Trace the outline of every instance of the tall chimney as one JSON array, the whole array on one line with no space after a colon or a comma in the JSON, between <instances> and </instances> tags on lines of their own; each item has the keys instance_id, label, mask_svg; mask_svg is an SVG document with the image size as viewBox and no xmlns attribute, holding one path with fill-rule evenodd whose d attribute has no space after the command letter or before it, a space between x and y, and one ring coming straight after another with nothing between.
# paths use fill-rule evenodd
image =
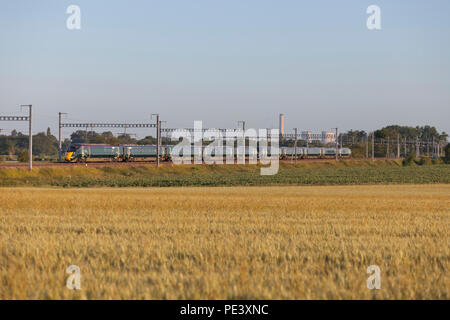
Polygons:
<instances>
[{"instance_id":1,"label":"tall chimney","mask_svg":"<svg viewBox=\"0 0 450 320\"><path fill-rule=\"evenodd\" d=\"M279 125L280 135L281 137L284 136L284 114L280 114L280 121Z\"/></svg>"}]
</instances>

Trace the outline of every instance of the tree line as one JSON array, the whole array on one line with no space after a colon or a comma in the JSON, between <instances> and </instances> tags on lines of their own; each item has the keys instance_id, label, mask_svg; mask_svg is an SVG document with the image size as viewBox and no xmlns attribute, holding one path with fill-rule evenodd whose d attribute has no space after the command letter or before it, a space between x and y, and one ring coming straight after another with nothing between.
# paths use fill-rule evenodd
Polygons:
<instances>
[{"instance_id":1,"label":"tree line","mask_svg":"<svg viewBox=\"0 0 450 320\"><path fill-rule=\"evenodd\" d=\"M384 141L391 140L393 151L397 137L411 141L418 139L421 141L440 141L446 143L448 138L448 134L444 132L440 133L435 127L431 126L413 127L406 126L390 125L373 132L377 142L374 149L376 157L385 157L387 146L379 141ZM100 133L93 131L78 130L72 133L69 139L63 140L63 152L73 143L118 144L134 144L139 145L156 144L156 138L152 136L147 136L142 139L133 138L130 134L123 133L116 136L110 131ZM10 135L0 135L0 154L3 159L16 159L20 155L26 156L28 149L28 135L13 130ZM58 153L58 139L51 132L49 127L46 132L41 132L33 135L33 153L38 161L40 159L44 160L57 159ZM366 151L366 140L369 136L367 132L362 130L350 130L339 135L338 142L344 147L351 147L354 157L363 157ZM288 146L293 146L294 140L287 140L281 141L281 145ZM164 137L162 137L162 144L174 144L178 143ZM306 146L306 142L299 140L298 147ZM317 141L310 144L310 146L322 146ZM448 154L449 145L446 148Z\"/></svg>"},{"instance_id":2,"label":"tree line","mask_svg":"<svg viewBox=\"0 0 450 320\"><path fill-rule=\"evenodd\" d=\"M92 131L77 130L70 135L70 139L65 139L62 144L63 153L73 143L113 144L111 145L124 144L135 144L139 145L156 144L156 137L148 136L142 139L131 138L131 135L123 133L116 136L110 131L99 133ZM27 157L28 147L28 135L13 130L10 135L0 135L0 155L4 161L6 159L15 160L20 156ZM37 160L53 160L58 158L58 140L51 132L49 127L46 132L41 132L33 135L33 154ZM161 138L163 144L174 144L166 138Z\"/></svg>"},{"instance_id":3,"label":"tree line","mask_svg":"<svg viewBox=\"0 0 450 320\"><path fill-rule=\"evenodd\" d=\"M365 131L351 130L340 135L338 141L344 146L351 147L353 156L362 158L366 156L366 139L372 150L372 141L375 140L374 148L375 157L392 157L397 156L397 148L400 143L400 156L406 156L416 152L416 148L419 148L420 154L431 155L436 152L438 143L443 147L447 143L448 135L446 132L439 132L435 127L427 125L414 127L394 125L390 125L369 134Z\"/></svg>"}]
</instances>

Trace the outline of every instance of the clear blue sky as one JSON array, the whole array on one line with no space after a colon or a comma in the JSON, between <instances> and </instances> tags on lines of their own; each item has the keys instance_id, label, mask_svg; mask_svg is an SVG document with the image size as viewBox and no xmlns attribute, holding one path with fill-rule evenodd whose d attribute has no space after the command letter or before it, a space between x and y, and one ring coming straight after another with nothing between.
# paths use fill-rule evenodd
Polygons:
<instances>
[{"instance_id":1,"label":"clear blue sky","mask_svg":"<svg viewBox=\"0 0 450 320\"><path fill-rule=\"evenodd\" d=\"M238 120L246 120L249 128L278 127L278 113L286 114L286 127L320 131L333 127L369 130L390 124L415 125L431 124L444 131L450 132L450 1L446 0L344 0L340 1L260 0L162 0L158 1L54 0L17 0L0 2L0 114L18 114L17 104L35 104L36 131L44 131L49 125L56 134L58 111L69 113L67 121L121 121L148 122L152 113L160 113L169 127L193 126L193 120L203 120L205 126L235 128ZM374 3L381 7L382 31L369 31L366 27L366 7ZM71 3L81 7L81 31L69 31L66 27L66 9ZM26 125L1 122L0 127L9 130L15 127L26 132ZM140 136L154 133L136 130Z\"/></svg>"}]
</instances>

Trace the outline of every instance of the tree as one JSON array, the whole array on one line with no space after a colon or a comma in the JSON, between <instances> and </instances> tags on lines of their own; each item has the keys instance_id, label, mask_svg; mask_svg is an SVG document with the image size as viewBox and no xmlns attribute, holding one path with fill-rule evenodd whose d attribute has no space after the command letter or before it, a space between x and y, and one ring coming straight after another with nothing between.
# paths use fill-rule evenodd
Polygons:
<instances>
[{"instance_id":1,"label":"tree","mask_svg":"<svg viewBox=\"0 0 450 320\"><path fill-rule=\"evenodd\" d=\"M121 144L137 144L137 140L133 138L128 134L123 133L118 136L118 140L119 139Z\"/></svg>"},{"instance_id":2,"label":"tree","mask_svg":"<svg viewBox=\"0 0 450 320\"><path fill-rule=\"evenodd\" d=\"M46 134L47 136L51 136L51 131L49 127L47 129L47 133Z\"/></svg>"},{"instance_id":3,"label":"tree","mask_svg":"<svg viewBox=\"0 0 450 320\"><path fill-rule=\"evenodd\" d=\"M0 154L6 154L11 155L15 154L15 147L16 145L14 141L6 136L1 136L0 139Z\"/></svg>"},{"instance_id":4,"label":"tree","mask_svg":"<svg viewBox=\"0 0 450 320\"><path fill-rule=\"evenodd\" d=\"M450 164L450 144L447 144L444 150L445 150L444 162Z\"/></svg>"},{"instance_id":5,"label":"tree","mask_svg":"<svg viewBox=\"0 0 450 320\"><path fill-rule=\"evenodd\" d=\"M72 143L87 143L88 141L86 137L87 136L86 132L82 130L78 130L78 131L72 133L71 135L71 139Z\"/></svg>"},{"instance_id":6,"label":"tree","mask_svg":"<svg viewBox=\"0 0 450 320\"><path fill-rule=\"evenodd\" d=\"M24 150L20 151L20 152L18 156L18 161L21 162L28 162L29 160L29 155L28 150Z\"/></svg>"},{"instance_id":7,"label":"tree","mask_svg":"<svg viewBox=\"0 0 450 320\"><path fill-rule=\"evenodd\" d=\"M58 142L56 138L56 137L47 134L47 135L43 132L42 132L33 136L33 153L37 155L43 156L47 155L56 155L58 152Z\"/></svg>"},{"instance_id":8,"label":"tree","mask_svg":"<svg viewBox=\"0 0 450 320\"><path fill-rule=\"evenodd\" d=\"M434 138L436 141L440 139L441 141L447 139L447 135L444 131L441 135L434 126L427 125L420 127L419 126L413 127L405 126L391 125L375 131L375 137L378 139L384 139L391 138L395 139L398 135L403 138L411 140L418 138L425 141L430 141Z\"/></svg>"},{"instance_id":9,"label":"tree","mask_svg":"<svg viewBox=\"0 0 450 320\"><path fill-rule=\"evenodd\" d=\"M146 136L145 138L138 141L137 142L138 145L148 145L155 144L157 143L156 138L155 138L151 136Z\"/></svg>"},{"instance_id":10,"label":"tree","mask_svg":"<svg viewBox=\"0 0 450 320\"><path fill-rule=\"evenodd\" d=\"M62 145L62 150L63 152L69 148L71 144L71 140L66 138L63 142Z\"/></svg>"}]
</instances>

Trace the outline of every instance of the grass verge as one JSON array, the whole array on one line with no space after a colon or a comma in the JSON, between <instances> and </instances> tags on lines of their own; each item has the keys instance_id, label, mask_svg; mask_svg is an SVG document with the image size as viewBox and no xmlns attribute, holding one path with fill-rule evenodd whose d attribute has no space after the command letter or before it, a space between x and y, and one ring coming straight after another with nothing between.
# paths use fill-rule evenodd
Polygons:
<instances>
[{"instance_id":1,"label":"grass verge","mask_svg":"<svg viewBox=\"0 0 450 320\"><path fill-rule=\"evenodd\" d=\"M157 186L161 187L178 186L242 186L265 185L338 185L361 184L417 184L450 183L450 165L415 166L403 167L400 161L390 161L350 161L307 163L293 164L281 163L278 174L271 176L260 176L260 166L254 165L247 165L177 166L156 168L152 166L122 167L94 167L60 168L42 168L29 172L23 169L0 169L0 186L9 187L31 186L80 187L150 187Z\"/></svg>"}]
</instances>

